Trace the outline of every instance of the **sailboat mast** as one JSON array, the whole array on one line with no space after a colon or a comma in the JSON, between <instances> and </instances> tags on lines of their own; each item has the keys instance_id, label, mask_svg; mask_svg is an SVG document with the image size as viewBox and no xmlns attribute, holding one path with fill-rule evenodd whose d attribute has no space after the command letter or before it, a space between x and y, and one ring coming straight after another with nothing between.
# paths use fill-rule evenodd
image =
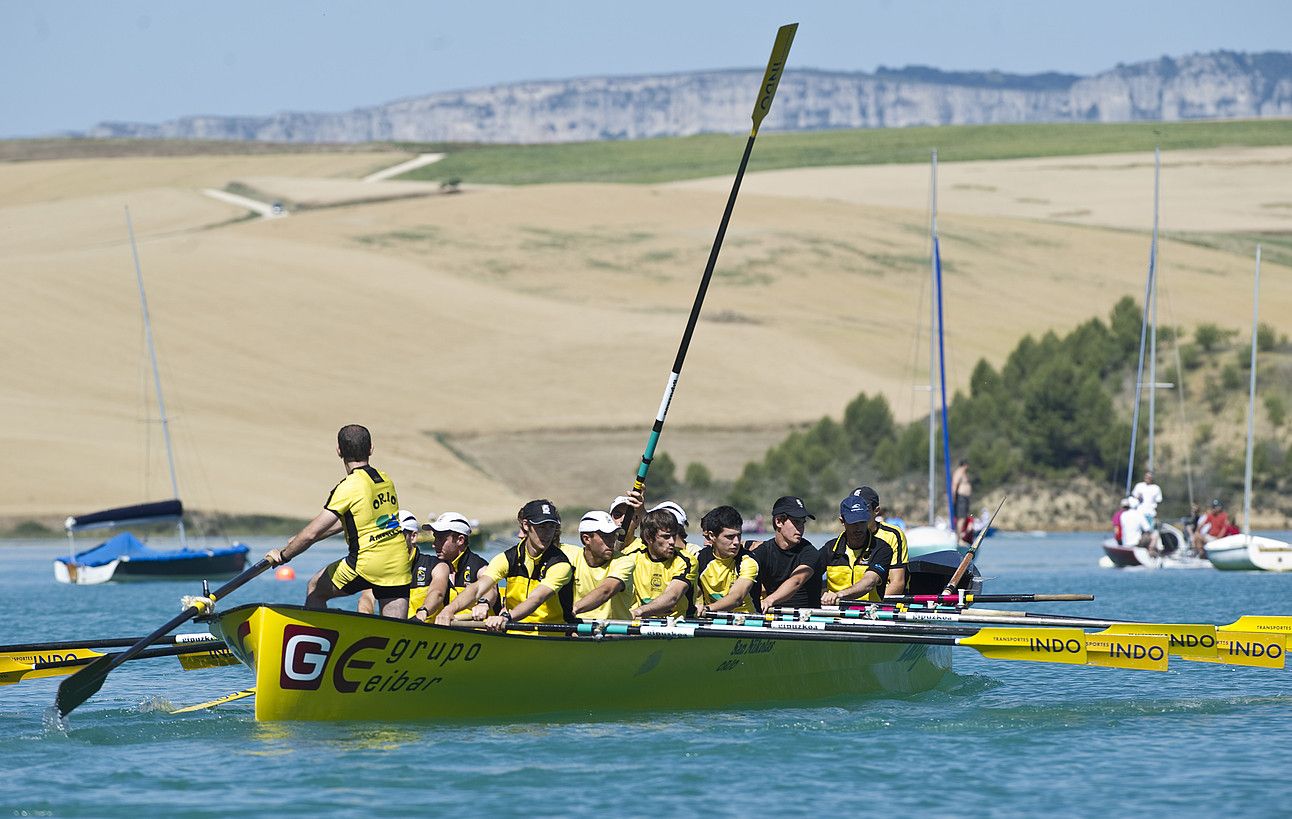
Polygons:
<instances>
[{"instance_id":1,"label":"sailboat mast","mask_svg":"<svg viewBox=\"0 0 1292 819\"><path fill-rule=\"evenodd\" d=\"M173 497L178 500L179 493L168 419L164 399L148 306L132 221L128 207L125 212L140 299L142 315L145 329L146 341L149 350L158 404L172 487ZM187 547L186 536L182 515L177 525L182 547Z\"/></svg>"},{"instance_id":2,"label":"sailboat mast","mask_svg":"<svg viewBox=\"0 0 1292 819\"><path fill-rule=\"evenodd\" d=\"M934 378L937 366L937 341L938 325L936 244L937 240L937 152L935 148L931 154L931 272L930 307L928 450L928 526L934 526L936 509L935 452L936 443L935 428L936 395Z\"/></svg>"},{"instance_id":3,"label":"sailboat mast","mask_svg":"<svg viewBox=\"0 0 1292 819\"><path fill-rule=\"evenodd\" d=\"M1246 459L1245 465L1244 486L1243 534L1250 539L1251 499L1253 451L1256 377L1257 373L1256 366L1258 333L1261 248L1259 243L1256 248L1255 278L1253 303L1252 340L1250 358L1249 400L1247 420Z\"/></svg>"},{"instance_id":4,"label":"sailboat mast","mask_svg":"<svg viewBox=\"0 0 1292 819\"><path fill-rule=\"evenodd\" d=\"M1156 369L1157 357L1156 353L1157 339L1157 298L1158 286L1155 273L1157 264L1158 248L1160 175L1160 147L1155 147L1154 200L1154 211L1150 263L1151 333L1149 363L1149 415L1147 471L1153 471L1155 456L1155 401L1157 386Z\"/></svg>"}]
</instances>

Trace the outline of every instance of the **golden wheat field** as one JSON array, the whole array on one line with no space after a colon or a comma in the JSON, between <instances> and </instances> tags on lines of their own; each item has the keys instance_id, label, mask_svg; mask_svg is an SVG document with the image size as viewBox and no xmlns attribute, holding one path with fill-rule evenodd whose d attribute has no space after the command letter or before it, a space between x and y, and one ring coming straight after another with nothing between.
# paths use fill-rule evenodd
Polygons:
<instances>
[{"instance_id":1,"label":"golden wheat field","mask_svg":"<svg viewBox=\"0 0 1292 819\"><path fill-rule=\"evenodd\" d=\"M308 517L340 476L333 435L343 423L365 423L374 433L374 462L395 476L404 505L421 515L452 508L486 520L506 519L526 498L544 494L570 506L603 503L628 484L649 428L726 198L729 178L652 186L573 184L477 189L448 195L390 182L374 197L360 177L409 157L396 152L74 159L0 163L0 281L5 297L0 443L16 467L0 478L0 517L51 520L101 507L169 496L123 209L129 205L138 240L186 504L203 510ZM747 178L660 445L681 465L698 460L726 478L795 425L836 413L860 390L884 392L901 418L918 416L926 398L928 283L928 169L919 165L767 171ZM947 311L948 378L963 387L979 357L999 365L1021 337L1103 316L1122 295L1142 298L1152 209L1152 156L1118 156L942 164L939 202ZM1198 150L1164 157L1162 219L1167 232L1287 231L1292 225L1292 148ZM1162 321L1186 326L1209 320L1245 330L1250 316L1251 258L1167 238L1161 247ZM230 186L312 206L282 219L259 219L201 192ZM1261 313L1282 332L1292 332L1292 270L1266 263Z\"/></svg>"}]
</instances>

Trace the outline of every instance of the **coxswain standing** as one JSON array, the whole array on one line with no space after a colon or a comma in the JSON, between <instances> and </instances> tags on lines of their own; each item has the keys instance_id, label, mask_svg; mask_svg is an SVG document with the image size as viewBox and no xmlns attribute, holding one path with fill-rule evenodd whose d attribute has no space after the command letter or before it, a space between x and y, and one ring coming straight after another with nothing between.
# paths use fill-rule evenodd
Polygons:
<instances>
[{"instance_id":1,"label":"coxswain standing","mask_svg":"<svg viewBox=\"0 0 1292 819\"><path fill-rule=\"evenodd\" d=\"M420 603L420 597L415 603L412 596L416 594L417 576L416 566L419 553L416 543L419 532L419 526L417 518L412 512L400 509L398 513L399 526L409 550L412 563L413 584L410 588L410 608ZM371 589L365 589L360 595L357 606L357 612L364 614L373 614L376 610L376 601Z\"/></svg>"},{"instance_id":2,"label":"coxswain standing","mask_svg":"<svg viewBox=\"0 0 1292 819\"><path fill-rule=\"evenodd\" d=\"M561 520L555 504L545 498L527 502L518 514L522 541L493 558L479 573L477 579L441 610L435 619L435 624L448 626L459 611L470 610L473 619L483 620L490 631L503 631L509 621L540 623L575 623L571 563L560 540ZM505 581L504 606L502 614L490 616L488 590Z\"/></svg>"},{"instance_id":3,"label":"coxswain standing","mask_svg":"<svg viewBox=\"0 0 1292 819\"><path fill-rule=\"evenodd\" d=\"M306 608L325 609L328 600L372 589L383 617L407 618L411 558L407 543L399 528L398 501L394 484L387 475L369 464L372 448L370 431L362 426L353 424L340 428L337 438L337 454L342 460L346 475L329 494L322 511L280 549L270 550L264 557L272 566L286 563L321 540L343 531L349 548L348 555L324 567L308 582Z\"/></svg>"}]
</instances>

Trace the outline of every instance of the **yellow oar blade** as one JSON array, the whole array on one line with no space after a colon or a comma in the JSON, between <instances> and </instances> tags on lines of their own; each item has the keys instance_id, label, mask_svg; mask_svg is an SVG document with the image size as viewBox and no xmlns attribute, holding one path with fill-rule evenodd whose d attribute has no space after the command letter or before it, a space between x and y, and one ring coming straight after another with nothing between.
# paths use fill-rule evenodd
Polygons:
<instances>
[{"instance_id":1,"label":"yellow oar blade","mask_svg":"<svg viewBox=\"0 0 1292 819\"><path fill-rule=\"evenodd\" d=\"M0 653L0 685L10 685L29 679L67 676L79 670L84 664L64 666L53 668L36 668L36 664L82 660L86 663L103 655L103 653L92 649L80 648L38 652L12 652Z\"/></svg>"},{"instance_id":2,"label":"yellow oar blade","mask_svg":"<svg viewBox=\"0 0 1292 819\"><path fill-rule=\"evenodd\" d=\"M1280 669L1284 667L1286 648L1286 637L1279 633L1253 633L1224 631L1217 634L1217 650L1215 655L1210 657L1185 657L1184 659L1202 662L1210 662L1253 667Z\"/></svg>"},{"instance_id":3,"label":"yellow oar blade","mask_svg":"<svg viewBox=\"0 0 1292 819\"><path fill-rule=\"evenodd\" d=\"M1109 626L1101 633L1111 635L1116 634L1139 635L1165 635L1168 639L1168 654L1186 659L1215 659L1217 652L1216 626L1206 624L1123 623L1122 623Z\"/></svg>"},{"instance_id":4,"label":"yellow oar blade","mask_svg":"<svg viewBox=\"0 0 1292 819\"><path fill-rule=\"evenodd\" d=\"M1106 667L1164 672L1168 670L1168 653L1169 639L1164 635L1137 635L1110 633L1106 631L1085 635L1089 664Z\"/></svg>"},{"instance_id":5,"label":"yellow oar blade","mask_svg":"<svg viewBox=\"0 0 1292 819\"><path fill-rule=\"evenodd\" d=\"M1233 631L1249 633L1284 633L1287 646L1292 646L1292 616L1244 615L1231 624L1218 627L1218 631L1223 632Z\"/></svg>"},{"instance_id":6,"label":"yellow oar blade","mask_svg":"<svg viewBox=\"0 0 1292 819\"><path fill-rule=\"evenodd\" d=\"M974 635L958 639L956 644L976 648L983 656L993 659L1071 664L1083 665L1087 663L1086 633L1079 629L1053 628L984 628Z\"/></svg>"},{"instance_id":7,"label":"yellow oar blade","mask_svg":"<svg viewBox=\"0 0 1292 819\"><path fill-rule=\"evenodd\" d=\"M756 136L763 120L769 111L783 72L798 25L794 23L781 26L778 31L752 115L753 122L751 137Z\"/></svg>"},{"instance_id":8,"label":"yellow oar blade","mask_svg":"<svg viewBox=\"0 0 1292 819\"><path fill-rule=\"evenodd\" d=\"M233 693L217 699L193 705L172 710L168 713L175 714L189 713L209 709L230 702L236 701L247 697L254 696L256 689L253 688Z\"/></svg>"}]
</instances>

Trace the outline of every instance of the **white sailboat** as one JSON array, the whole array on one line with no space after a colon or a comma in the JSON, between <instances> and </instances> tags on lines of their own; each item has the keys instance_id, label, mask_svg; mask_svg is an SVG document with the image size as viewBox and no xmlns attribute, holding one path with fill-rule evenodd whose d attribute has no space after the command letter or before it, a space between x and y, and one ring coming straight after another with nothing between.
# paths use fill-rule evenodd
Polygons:
<instances>
[{"instance_id":1,"label":"white sailboat","mask_svg":"<svg viewBox=\"0 0 1292 819\"><path fill-rule=\"evenodd\" d=\"M906 528L909 555L913 558L934 552L958 548L958 539L948 519L937 517L935 456L936 446L937 416L940 398L944 453L948 451L949 435L946 424L945 365L943 354L942 294L940 254L937 223L937 150L931 155L931 291L929 365L928 524ZM934 384L935 375L941 371L941 390ZM949 488L949 459L947 465L947 483ZM954 509L948 508L948 518ZM952 502L948 491L948 505Z\"/></svg>"},{"instance_id":2,"label":"white sailboat","mask_svg":"<svg viewBox=\"0 0 1292 819\"><path fill-rule=\"evenodd\" d=\"M134 579L174 579L178 577L212 578L236 574L244 568L249 547L240 543L218 548L190 549L187 541L169 428L142 274L128 208L126 218L134 263L147 344L150 357L173 494L173 499L116 508L66 518L65 527L69 542L69 557L54 560L54 577L59 582L77 585L96 585L113 580ZM128 532L123 532L91 549L76 554L74 533L87 530L112 529L130 525L172 522L176 523L181 546L179 550L155 550L149 548Z\"/></svg>"},{"instance_id":3,"label":"white sailboat","mask_svg":"<svg viewBox=\"0 0 1292 819\"><path fill-rule=\"evenodd\" d=\"M1154 472L1155 456L1156 391L1160 388L1170 388L1177 385L1158 383L1157 378L1157 324L1159 204L1161 160L1160 149L1155 149L1154 198L1153 223L1140 348L1125 489L1125 495L1130 496L1134 472L1141 393L1145 385L1143 381L1146 337L1148 344L1148 391L1149 411L1146 471ZM1158 521L1159 552L1155 554L1140 545L1125 545L1112 536L1103 541L1104 554L1099 563L1106 568L1205 568L1207 563L1192 556L1185 534L1173 525ZM1177 380L1183 377L1178 371Z\"/></svg>"},{"instance_id":4,"label":"white sailboat","mask_svg":"<svg viewBox=\"0 0 1292 819\"><path fill-rule=\"evenodd\" d=\"M1257 244L1250 362L1249 403L1247 415L1246 456L1244 483L1244 504L1242 533L1215 539L1205 546L1205 552L1212 565L1221 570L1257 570L1281 572L1292 571L1292 544L1273 538L1252 535L1250 529L1255 405L1261 247Z\"/></svg>"}]
</instances>

